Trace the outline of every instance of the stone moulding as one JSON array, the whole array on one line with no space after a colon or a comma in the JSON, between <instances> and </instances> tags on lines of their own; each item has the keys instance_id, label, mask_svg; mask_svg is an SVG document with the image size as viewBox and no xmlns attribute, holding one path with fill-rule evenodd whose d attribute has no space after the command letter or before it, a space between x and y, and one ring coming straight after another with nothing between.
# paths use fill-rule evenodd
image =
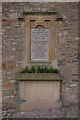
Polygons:
<instances>
[{"instance_id":1,"label":"stone moulding","mask_svg":"<svg viewBox=\"0 0 80 120\"><path fill-rule=\"evenodd\" d=\"M22 17L19 17L18 20L20 21L24 21L26 20Z\"/></svg>"},{"instance_id":2,"label":"stone moulding","mask_svg":"<svg viewBox=\"0 0 80 120\"><path fill-rule=\"evenodd\" d=\"M24 16L27 15L54 15L58 14L58 11L51 11L53 12L47 11L43 12L43 11L38 12L32 11L34 12L25 12L21 13L21 16L19 17L18 18L19 21L25 21ZM56 17L58 18L54 21L62 21L62 17Z\"/></svg>"},{"instance_id":3,"label":"stone moulding","mask_svg":"<svg viewBox=\"0 0 80 120\"><path fill-rule=\"evenodd\" d=\"M64 19L62 17L58 17L55 21L62 21Z\"/></svg>"},{"instance_id":4,"label":"stone moulding","mask_svg":"<svg viewBox=\"0 0 80 120\"><path fill-rule=\"evenodd\" d=\"M34 62L39 63L51 63L51 61L29 61L29 63L36 63Z\"/></svg>"},{"instance_id":5,"label":"stone moulding","mask_svg":"<svg viewBox=\"0 0 80 120\"><path fill-rule=\"evenodd\" d=\"M62 81L62 75L61 77L60 73L17 73L15 76L16 80L20 80L31 81L40 81L38 80L45 81L43 80L48 81Z\"/></svg>"},{"instance_id":6,"label":"stone moulding","mask_svg":"<svg viewBox=\"0 0 80 120\"><path fill-rule=\"evenodd\" d=\"M43 14L46 15L44 14L50 15L54 15L58 13L57 11L49 12L48 11L42 12L37 12L33 11L35 12L23 12L23 15L27 15L32 14L33 15L40 14L38 15Z\"/></svg>"}]
</instances>

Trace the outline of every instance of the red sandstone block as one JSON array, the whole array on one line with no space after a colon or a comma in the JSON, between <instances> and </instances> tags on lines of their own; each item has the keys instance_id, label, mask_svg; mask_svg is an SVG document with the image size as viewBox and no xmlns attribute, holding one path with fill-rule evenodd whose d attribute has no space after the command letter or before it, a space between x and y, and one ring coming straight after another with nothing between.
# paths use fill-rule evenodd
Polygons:
<instances>
[{"instance_id":1,"label":"red sandstone block","mask_svg":"<svg viewBox=\"0 0 80 120\"><path fill-rule=\"evenodd\" d=\"M12 83L3 83L3 89L7 90L5 89L9 90L13 88L14 86L14 84Z\"/></svg>"}]
</instances>

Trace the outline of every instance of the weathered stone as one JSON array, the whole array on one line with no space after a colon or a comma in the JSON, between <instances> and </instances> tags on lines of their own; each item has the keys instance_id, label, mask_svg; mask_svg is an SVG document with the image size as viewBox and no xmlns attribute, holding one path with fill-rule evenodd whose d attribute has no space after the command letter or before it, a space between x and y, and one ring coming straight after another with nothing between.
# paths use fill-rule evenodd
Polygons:
<instances>
[{"instance_id":1,"label":"weathered stone","mask_svg":"<svg viewBox=\"0 0 80 120\"><path fill-rule=\"evenodd\" d=\"M9 90L13 88L14 86L14 84L10 83L3 83L3 89L5 90Z\"/></svg>"},{"instance_id":2,"label":"weathered stone","mask_svg":"<svg viewBox=\"0 0 80 120\"><path fill-rule=\"evenodd\" d=\"M14 68L15 67L15 63L8 63L7 66L8 69Z\"/></svg>"},{"instance_id":3,"label":"weathered stone","mask_svg":"<svg viewBox=\"0 0 80 120\"><path fill-rule=\"evenodd\" d=\"M50 109L50 108L53 109L53 108L60 109L62 107L59 101L60 101L60 81L49 81L49 80L47 81L43 79L43 81L26 81L22 80L24 81L19 81L19 86L18 84L19 90L19 94L20 98L19 96L20 99L15 100L17 101L21 104L18 106L16 106L19 112L20 111L24 111L24 112L32 110L38 110L47 108ZM20 88L24 87L23 88L23 89Z\"/></svg>"},{"instance_id":4,"label":"weathered stone","mask_svg":"<svg viewBox=\"0 0 80 120\"><path fill-rule=\"evenodd\" d=\"M32 11L31 12L38 10L37 11L41 12L47 11L51 12L55 10L55 11L59 11L59 16L63 17L63 20L61 21L56 21L56 27L53 26L53 30L54 28L56 32L55 31L56 36L55 37L56 43L56 47L55 51L57 64L55 64L59 67L60 71L60 72L63 76L63 81L61 85L61 96L62 102L64 106L63 108L64 112L64 118L74 118L78 117L77 98L77 93L78 89L77 88L78 84L76 83L75 85L74 81L77 81L78 83L78 66L77 61L78 63L78 58L76 55L78 51L78 39L79 41L78 32L78 20L77 22L78 16L78 7L79 3L77 2L63 2L57 3L59 2L54 3L50 2L52 3L45 2L47 3L43 3L35 2L37 3L21 2L13 2L15 3L9 2L3 2L2 5L3 16L4 20L2 23L3 32L2 37L3 53L2 51L3 59L3 73L2 77L4 82L3 84L3 88L5 91L9 89L10 91L13 87L14 89L13 85L9 85L11 84L10 81L11 81L15 78L15 74L17 70L18 71L23 67L23 63L25 52L25 36L28 37L28 33L26 32L25 34L26 27L24 27L25 23L25 21L18 21L17 16L17 14L20 14L25 11L26 12ZM8 104L9 98L7 99L7 103L3 102L3 110L10 109L8 108L14 107L14 104ZM37 63L34 65L38 65L38 64L42 65L46 65L47 66L52 64L50 63ZM28 63L31 65L33 65L33 63ZM7 94L4 94L4 96L7 96ZM29 52L25 53L28 54L28 53ZM69 83L72 82L72 84ZM5 97L4 100L5 102ZM74 105L71 104L76 104Z\"/></svg>"},{"instance_id":5,"label":"weathered stone","mask_svg":"<svg viewBox=\"0 0 80 120\"><path fill-rule=\"evenodd\" d=\"M37 80L45 81L43 80L48 81L46 80L52 81L56 81L54 80L58 81L62 81L61 75L58 73L51 73L53 74L49 73L34 73L36 74L32 73L24 73L26 74L22 73L20 74L16 74L16 80L34 80L32 81L36 80L39 81Z\"/></svg>"},{"instance_id":6,"label":"weathered stone","mask_svg":"<svg viewBox=\"0 0 80 120\"><path fill-rule=\"evenodd\" d=\"M31 60L33 61L37 60L36 61L40 60L42 61L46 60L44 61L48 60L48 55L49 51L47 50L49 50L48 45L49 47L49 29L41 28L43 29L39 28L41 29L38 28L36 29L31 29Z\"/></svg>"}]
</instances>

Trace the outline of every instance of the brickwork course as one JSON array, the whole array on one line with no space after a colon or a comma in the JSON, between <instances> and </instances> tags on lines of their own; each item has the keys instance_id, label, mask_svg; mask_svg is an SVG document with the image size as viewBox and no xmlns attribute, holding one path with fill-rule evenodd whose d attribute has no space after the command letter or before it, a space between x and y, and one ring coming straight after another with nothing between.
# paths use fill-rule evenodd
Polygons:
<instances>
[{"instance_id":1,"label":"brickwork course","mask_svg":"<svg viewBox=\"0 0 80 120\"><path fill-rule=\"evenodd\" d=\"M25 29L23 29L23 27L24 21L19 21L18 18L21 13L25 11L25 12L32 11L44 11L42 12L48 11L52 12L54 11L58 11L60 16L63 18L63 19L59 25L57 23L56 35L57 43L56 50L56 54L58 62L58 66L63 77L63 80L61 84L61 93L62 105L62 109L64 114L63 117L66 118L77 118L78 116L78 38L78 7L79 3L73 2L64 2L66 3L60 2L62 3L54 2L53 3L47 2L41 3L37 2L33 3L29 2L28 3L24 2L3 2L2 5L2 63L3 73L2 77L3 91L2 89L3 95L3 111L11 110L15 110L15 98L17 94L17 92L15 88L16 81L15 78L15 73L20 70L23 66L22 64L24 59L25 33Z\"/></svg>"}]
</instances>

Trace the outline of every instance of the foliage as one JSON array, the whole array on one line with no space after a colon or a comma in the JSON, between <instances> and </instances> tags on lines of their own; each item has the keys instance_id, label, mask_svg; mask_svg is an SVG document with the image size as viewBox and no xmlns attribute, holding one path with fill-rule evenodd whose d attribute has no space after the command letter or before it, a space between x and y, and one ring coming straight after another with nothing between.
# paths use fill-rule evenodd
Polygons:
<instances>
[{"instance_id":1,"label":"foliage","mask_svg":"<svg viewBox=\"0 0 80 120\"><path fill-rule=\"evenodd\" d=\"M28 66L22 70L21 73L58 73L60 71L57 69L55 69L51 67L45 67L47 66L41 67L40 66L34 67L36 66L28 67Z\"/></svg>"}]
</instances>

